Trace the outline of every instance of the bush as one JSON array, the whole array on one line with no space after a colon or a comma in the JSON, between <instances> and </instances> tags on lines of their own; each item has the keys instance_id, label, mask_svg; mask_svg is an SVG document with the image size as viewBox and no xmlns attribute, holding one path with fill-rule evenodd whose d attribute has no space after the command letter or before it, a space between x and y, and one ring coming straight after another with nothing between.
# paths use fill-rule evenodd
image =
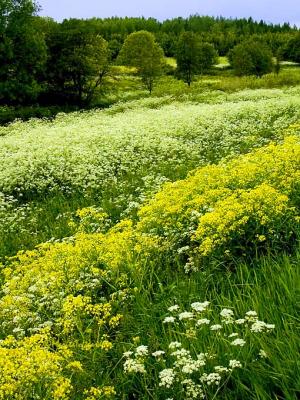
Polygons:
<instances>
[{"instance_id":1,"label":"bush","mask_svg":"<svg viewBox=\"0 0 300 400\"><path fill-rule=\"evenodd\" d=\"M272 71L273 67L272 54L269 48L265 44L258 42L250 41L245 42L235 46L228 56L231 64L234 70L236 75L240 76L245 75L256 75L258 78L265 74Z\"/></svg>"}]
</instances>

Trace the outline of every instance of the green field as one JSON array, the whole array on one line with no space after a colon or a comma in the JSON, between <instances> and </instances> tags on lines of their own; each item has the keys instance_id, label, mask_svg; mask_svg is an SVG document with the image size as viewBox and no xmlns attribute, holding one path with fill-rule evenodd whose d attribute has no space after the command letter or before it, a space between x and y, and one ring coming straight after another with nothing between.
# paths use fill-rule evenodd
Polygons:
<instances>
[{"instance_id":1,"label":"green field","mask_svg":"<svg viewBox=\"0 0 300 400\"><path fill-rule=\"evenodd\" d=\"M115 104L108 108L57 115L53 121L33 119L27 122L18 121L0 128L0 255L2 261L0 309L1 340L0 345L0 399L93 400L109 398L146 400L225 399L297 400L299 393L299 321L300 121L300 72L298 66L286 66L278 75L238 78L225 70L201 77L189 88L171 76L162 77L150 97L142 88L132 69L117 67L118 86L114 93L107 94L106 102ZM227 65L223 57L219 64Z\"/></svg>"}]
</instances>

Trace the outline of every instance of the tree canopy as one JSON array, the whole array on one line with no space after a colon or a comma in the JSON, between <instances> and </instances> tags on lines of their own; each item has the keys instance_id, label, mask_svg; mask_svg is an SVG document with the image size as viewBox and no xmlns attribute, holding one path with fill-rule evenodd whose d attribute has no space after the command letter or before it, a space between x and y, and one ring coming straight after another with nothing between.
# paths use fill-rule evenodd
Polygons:
<instances>
[{"instance_id":1,"label":"tree canopy","mask_svg":"<svg viewBox=\"0 0 300 400\"><path fill-rule=\"evenodd\" d=\"M229 54L229 60L237 76L248 75L255 75L259 77L263 75L272 71L273 69L272 53L268 47L263 43L259 41L249 40L234 47Z\"/></svg>"},{"instance_id":2,"label":"tree canopy","mask_svg":"<svg viewBox=\"0 0 300 400\"><path fill-rule=\"evenodd\" d=\"M119 62L129 66L132 66L136 68L143 82L151 94L155 80L155 79L161 75L164 62L164 54L162 48L156 43L154 35L146 31L139 31L129 35L125 41L119 55Z\"/></svg>"},{"instance_id":3,"label":"tree canopy","mask_svg":"<svg viewBox=\"0 0 300 400\"><path fill-rule=\"evenodd\" d=\"M41 90L41 86L39 82L39 77L42 72L45 65L47 54L44 36L37 28L35 24L34 14L38 10L36 3L29 0L0 0L0 101L3 103L20 103L29 102L35 99Z\"/></svg>"},{"instance_id":4,"label":"tree canopy","mask_svg":"<svg viewBox=\"0 0 300 400\"><path fill-rule=\"evenodd\" d=\"M191 83L195 74L201 74L210 69L215 62L217 54L212 44L202 42L199 36L192 32L183 32L180 36L178 42L176 52L177 67L177 71L178 77L182 79L190 86Z\"/></svg>"},{"instance_id":5,"label":"tree canopy","mask_svg":"<svg viewBox=\"0 0 300 400\"><path fill-rule=\"evenodd\" d=\"M98 35L95 35L83 29L73 21L66 21L60 25L57 25L53 28L48 41L49 54L46 78L50 86L50 91L66 100L73 101L80 104L89 103L94 95L95 90L103 85L104 79L109 70L110 54L107 41Z\"/></svg>"}]
</instances>

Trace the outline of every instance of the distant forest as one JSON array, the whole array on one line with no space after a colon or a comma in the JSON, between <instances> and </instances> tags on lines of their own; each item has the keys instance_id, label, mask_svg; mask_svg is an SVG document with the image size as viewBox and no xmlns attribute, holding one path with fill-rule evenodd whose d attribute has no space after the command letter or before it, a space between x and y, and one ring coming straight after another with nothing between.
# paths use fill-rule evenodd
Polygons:
<instances>
[{"instance_id":1,"label":"distant forest","mask_svg":"<svg viewBox=\"0 0 300 400\"><path fill-rule=\"evenodd\" d=\"M271 49L275 53L278 48L288 41L293 34L298 30L296 26L292 26L288 23L281 24L269 24L263 21L255 22L252 18L244 19L228 19L221 17L216 17L193 15L186 19L180 17L160 22L153 18L123 18L115 17L102 19L100 18L94 18L86 20L76 19L65 20L59 25L72 28L72 26L79 30L88 31L92 33L100 35L109 42L109 46L115 58L120 50L125 39L130 33L141 30L145 30L153 33L164 51L165 55L171 57L175 56L177 40L180 34L185 31L190 31L199 34L204 42L208 42L214 45L220 56L226 55L230 49L245 39L257 35L266 42ZM52 25L57 24L53 20L46 18L38 18L42 29L47 35Z\"/></svg>"},{"instance_id":2,"label":"distant forest","mask_svg":"<svg viewBox=\"0 0 300 400\"><path fill-rule=\"evenodd\" d=\"M119 55L124 44L132 33L140 31L146 32L146 36L138 36L140 41L142 37L147 41L138 45L136 54L140 59L143 52L144 67L137 66L144 81L148 80L150 91L154 77L160 73L160 60L155 61L158 67L152 71L147 71L148 67L154 63L154 57L150 57L148 40L159 58L168 57L178 57L180 39L185 32L189 32L189 46L196 41L189 52L202 52L202 67L208 61L203 60L205 53L211 52L210 65L216 55L225 56L239 43L251 39L253 43L261 42L268 47L270 54L278 58L279 50L281 59L299 62L300 33L298 29L287 24L268 24L263 21L257 22L252 19L229 19L195 15L188 18L177 18L160 22L153 18L117 18L69 19L59 23L50 18L37 16L38 7L34 0L7 0L0 2L0 104L6 106L30 105L34 104L51 105L76 104L81 106L91 103L96 92L104 85L105 79L110 73L112 66L121 62ZM127 65L133 65L127 53ZM151 35L152 39L147 36L147 32Z\"/></svg>"}]
</instances>

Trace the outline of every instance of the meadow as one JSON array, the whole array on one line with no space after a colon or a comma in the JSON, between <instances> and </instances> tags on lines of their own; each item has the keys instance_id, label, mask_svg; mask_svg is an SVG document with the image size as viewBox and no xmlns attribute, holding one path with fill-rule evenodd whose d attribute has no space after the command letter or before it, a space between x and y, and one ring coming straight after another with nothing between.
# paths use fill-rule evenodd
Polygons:
<instances>
[{"instance_id":1,"label":"meadow","mask_svg":"<svg viewBox=\"0 0 300 400\"><path fill-rule=\"evenodd\" d=\"M155 400L226 399L296 400L299 395L299 288L300 108L299 70L293 66L282 71L277 78L274 74L261 78L235 78L229 75L200 77L189 90L171 77L164 77L150 97L141 91L131 96L131 88L138 84L134 78L123 77L124 92L115 94L117 102L108 109L59 114L52 120L32 119L26 122L18 121L0 128L0 256L2 261L0 308L0 400L48 400L151 399Z\"/></svg>"}]
</instances>

